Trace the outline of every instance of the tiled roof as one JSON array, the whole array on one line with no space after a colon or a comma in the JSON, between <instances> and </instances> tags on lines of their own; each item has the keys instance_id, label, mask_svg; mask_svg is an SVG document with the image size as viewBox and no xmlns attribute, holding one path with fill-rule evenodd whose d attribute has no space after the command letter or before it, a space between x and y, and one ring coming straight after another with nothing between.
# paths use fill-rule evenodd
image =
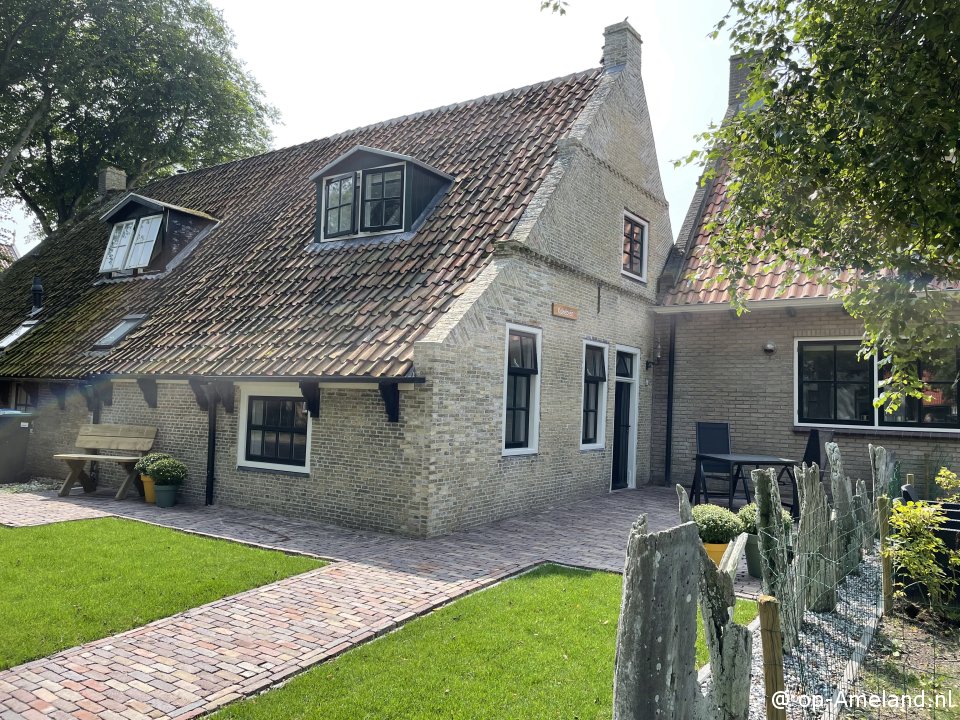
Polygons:
<instances>
[{"instance_id":1,"label":"tiled roof","mask_svg":"<svg viewBox=\"0 0 960 720\"><path fill-rule=\"evenodd\" d=\"M209 214L221 221L178 268L159 279L95 284L109 229L99 218L111 203L88 208L84 216L40 245L0 277L0 336L17 327L31 307L30 286L34 273L41 275L46 294L41 323L0 356L0 377L82 377L90 373L227 376L351 376L400 377L412 372L413 343L427 332L489 262L493 243L507 238L552 165L558 145L600 83L601 70L596 69L533 86L401 118L251 158L161 180L136 191L149 198ZM312 248L316 189L309 176L358 144L408 155L454 177L455 181L415 234L330 242ZM89 348L127 313L146 312L150 318L109 353L92 353Z\"/></svg>"},{"instance_id":2,"label":"tiled roof","mask_svg":"<svg viewBox=\"0 0 960 720\"><path fill-rule=\"evenodd\" d=\"M726 176L720 172L714 179L710 180L702 193L698 191L691 207L693 222L684 224L689 234L681 232L676 249L683 254L682 266L676 276L677 282L665 293L662 304L666 306L687 306L726 305L731 302L729 281L717 283L713 282L718 276L719 266L704 256L712 234L708 227L712 219L726 204ZM833 287L804 274L794 276L791 265L783 263L767 268L768 263L756 261L748 268L747 275L755 281L751 287L743 283L744 297L748 303L775 300L825 299L831 296ZM850 277L845 274L839 279L846 280Z\"/></svg>"},{"instance_id":3,"label":"tiled roof","mask_svg":"<svg viewBox=\"0 0 960 720\"><path fill-rule=\"evenodd\" d=\"M19 256L18 252L14 244L0 241L0 271L1 271L7 268L17 260Z\"/></svg>"}]
</instances>

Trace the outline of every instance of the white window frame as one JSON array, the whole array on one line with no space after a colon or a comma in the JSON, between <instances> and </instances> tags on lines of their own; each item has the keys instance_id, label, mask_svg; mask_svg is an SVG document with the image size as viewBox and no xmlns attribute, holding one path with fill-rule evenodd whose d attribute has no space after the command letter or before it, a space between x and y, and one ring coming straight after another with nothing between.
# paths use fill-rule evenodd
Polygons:
<instances>
[{"instance_id":1,"label":"white window frame","mask_svg":"<svg viewBox=\"0 0 960 720\"><path fill-rule=\"evenodd\" d=\"M0 340L0 352L3 352L31 331L39 322L39 320L28 320L22 322L13 330Z\"/></svg>"},{"instance_id":2,"label":"white window frame","mask_svg":"<svg viewBox=\"0 0 960 720\"><path fill-rule=\"evenodd\" d=\"M128 336L132 332L138 328L148 317L144 314L132 314L124 317L106 333L97 340L93 347L94 350L105 350L113 348ZM121 326L130 322L130 326L112 342L105 342L109 337L119 330Z\"/></svg>"},{"instance_id":3,"label":"white window frame","mask_svg":"<svg viewBox=\"0 0 960 720\"><path fill-rule=\"evenodd\" d=\"M155 248L164 220L164 213L158 213L137 218L137 222L122 269L127 270L139 270L148 267L153 258ZM151 234L144 237L143 230L149 222L152 227ZM137 256L146 253L146 260L141 259L134 264ZM141 247L146 249L141 251Z\"/></svg>"},{"instance_id":4,"label":"white window frame","mask_svg":"<svg viewBox=\"0 0 960 720\"><path fill-rule=\"evenodd\" d=\"M584 339L582 344L580 382L581 388L580 418L579 431L579 449L584 450L599 450L605 448L605 437L607 406L607 397L609 390L610 374L609 351L609 344L599 341ZM593 443L583 443L583 426L584 404L586 397L585 366L587 347L600 348L603 352L605 373L607 378L600 386L598 391L597 426L597 440Z\"/></svg>"},{"instance_id":5,"label":"white window frame","mask_svg":"<svg viewBox=\"0 0 960 720\"><path fill-rule=\"evenodd\" d=\"M333 242L385 235L403 233L406 226L406 216L409 174L406 162L398 162L385 165L359 169L354 171L338 173L325 176L320 179L321 211L320 217L321 227L320 242ZM364 173L385 170L399 166L403 175L402 184L403 190L401 198L401 227L396 229L380 230L369 232L360 231L363 207L362 187ZM354 174L354 202L353 215L355 231L351 234L339 235L327 239L326 232L326 201L327 197L326 186L328 180L336 179L350 174Z\"/></svg>"},{"instance_id":6,"label":"white window frame","mask_svg":"<svg viewBox=\"0 0 960 720\"><path fill-rule=\"evenodd\" d=\"M501 421L501 455L505 457L516 456L534 455L538 454L539 441L541 388L543 368L542 363L542 329L510 323L506 323L505 328L503 360L502 404ZM531 377L536 378L531 384L530 392L529 425L528 432L529 442L526 448L506 448L506 423L507 391L509 372L508 364L509 354L509 338L511 330L533 335L535 339L537 366L537 374Z\"/></svg>"},{"instance_id":7,"label":"white window frame","mask_svg":"<svg viewBox=\"0 0 960 720\"><path fill-rule=\"evenodd\" d=\"M634 347L617 344L614 352L622 352L634 355L632 378L622 378L616 375L616 359L614 358L613 378L614 382L629 382L631 386L631 393L630 422L633 429L628 450L628 490L637 488L636 470L638 443L638 431L640 376L640 365L643 361L640 349ZM608 370L608 383L610 375Z\"/></svg>"},{"instance_id":8,"label":"white window frame","mask_svg":"<svg viewBox=\"0 0 960 720\"><path fill-rule=\"evenodd\" d=\"M239 385L240 400L237 441L237 468L249 468L270 471L308 475L310 474L312 441L313 418L308 416L307 429L305 464L301 466L289 464L257 462L246 459L246 444L249 409L249 400L251 396L262 396L292 398L303 401L303 395L297 384L281 383L243 383Z\"/></svg>"},{"instance_id":9,"label":"white window frame","mask_svg":"<svg viewBox=\"0 0 960 720\"><path fill-rule=\"evenodd\" d=\"M634 280L646 283L648 272L648 258L650 241L649 222L633 213L628 210L624 209L623 216L624 221L628 218L632 221L642 226L644 235L642 261L642 274L638 275L623 268L622 260L624 235L623 230L624 222L621 222L620 239L620 255L619 253L621 274Z\"/></svg>"},{"instance_id":10,"label":"white window frame","mask_svg":"<svg viewBox=\"0 0 960 720\"><path fill-rule=\"evenodd\" d=\"M794 338L793 349L793 372L792 379L794 400L793 421L795 427L822 428L844 430L854 430L866 434L928 433L954 435L960 434L960 429L917 426L885 425L880 424L880 414L883 409L874 407L873 425L799 422L799 344L809 342L856 342L859 346L862 342L862 336L804 336ZM879 368L877 359L873 357L873 381L874 400L879 394Z\"/></svg>"}]
</instances>

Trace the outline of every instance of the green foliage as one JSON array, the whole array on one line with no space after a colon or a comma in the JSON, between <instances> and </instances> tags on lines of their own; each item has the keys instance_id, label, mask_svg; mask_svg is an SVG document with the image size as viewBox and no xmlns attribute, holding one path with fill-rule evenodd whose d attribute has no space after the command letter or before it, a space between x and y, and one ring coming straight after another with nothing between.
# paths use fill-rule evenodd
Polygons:
<instances>
[{"instance_id":1,"label":"green foliage","mask_svg":"<svg viewBox=\"0 0 960 720\"><path fill-rule=\"evenodd\" d=\"M134 466L135 471L141 475L148 475L152 477L151 470L154 463L164 459L172 458L172 456L166 453L158 452L153 452L147 454L140 458Z\"/></svg>"},{"instance_id":2,"label":"green foliage","mask_svg":"<svg viewBox=\"0 0 960 720\"><path fill-rule=\"evenodd\" d=\"M362 719L449 720L553 719L610 720L617 625L622 595L622 578L617 574L579 570L548 565L468 596L408 623L374 642L361 645L292 679L289 683L258 696L232 703L213 716L219 720L358 720ZM733 620L747 626L757 614L757 603L737 599ZM697 665L709 662L701 622L697 621Z\"/></svg>"},{"instance_id":3,"label":"green foliage","mask_svg":"<svg viewBox=\"0 0 960 720\"><path fill-rule=\"evenodd\" d=\"M268 123L277 113L264 101L261 89L234 54L234 40L219 11L205 0L7 0L0 7L0 46L9 50L0 54L0 191L21 198L37 217L45 232L68 220L95 195L98 169L106 162L127 171L131 186L184 168L189 170L264 151L270 138Z\"/></svg>"},{"instance_id":4,"label":"green foliage","mask_svg":"<svg viewBox=\"0 0 960 720\"><path fill-rule=\"evenodd\" d=\"M758 505L755 503L751 503L744 506L738 511L737 516L741 523L742 527L742 531L754 535L758 535L758 528L757 524L759 515ZM785 509L781 509L782 519L784 531L787 532L792 527L793 519L790 513Z\"/></svg>"},{"instance_id":5,"label":"green foliage","mask_svg":"<svg viewBox=\"0 0 960 720\"><path fill-rule=\"evenodd\" d=\"M730 12L716 27L729 29L733 47L747 56L751 87L738 112L702 136L703 147L689 158L704 164L706 177L724 178L728 200L708 222L713 234L707 254L722 267L719 283L729 282L741 291L751 286L750 268L788 265L833 287L851 315L864 321L864 355L880 358L883 369L892 371L883 383L880 403L894 410L906 396L920 397L921 383L913 362L960 343L960 326L955 322L960 300L936 281L960 282L960 106L956 72L960 49L960 4L915 0L875 2L856 0L733 0ZM742 293L733 302L743 312Z\"/></svg>"},{"instance_id":6,"label":"green foliage","mask_svg":"<svg viewBox=\"0 0 960 720\"><path fill-rule=\"evenodd\" d=\"M728 543L743 531L742 524L736 514L726 508L708 504L702 504L692 507L693 520L697 525L700 538L704 543Z\"/></svg>"},{"instance_id":7,"label":"green foliage","mask_svg":"<svg viewBox=\"0 0 960 720\"><path fill-rule=\"evenodd\" d=\"M946 467L941 467L935 479L936 483L940 489L943 495L942 500L949 502L957 502L960 497L960 478L957 473L951 471Z\"/></svg>"},{"instance_id":8,"label":"green foliage","mask_svg":"<svg viewBox=\"0 0 960 720\"><path fill-rule=\"evenodd\" d=\"M904 598L909 590L914 589L922 594L931 610L941 613L957 587L956 569L960 567L960 552L949 549L936 532L947 519L943 512L935 503L911 502L894 504L890 518L891 535L889 547L882 552L891 558L896 569L896 595Z\"/></svg>"},{"instance_id":9,"label":"green foliage","mask_svg":"<svg viewBox=\"0 0 960 720\"><path fill-rule=\"evenodd\" d=\"M187 476L187 468L182 462L171 457L166 457L158 460L151 464L150 469L150 475L153 479L155 485L172 485L179 486L184 482Z\"/></svg>"},{"instance_id":10,"label":"green foliage","mask_svg":"<svg viewBox=\"0 0 960 720\"><path fill-rule=\"evenodd\" d=\"M323 561L245 546L237 543L201 537L147 524L114 518L108 518L21 528L0 528L0 592L5 599L0 605L0 670L74 646L131 629L163 617L324 565Z\"/></svg>"}]
</instances>

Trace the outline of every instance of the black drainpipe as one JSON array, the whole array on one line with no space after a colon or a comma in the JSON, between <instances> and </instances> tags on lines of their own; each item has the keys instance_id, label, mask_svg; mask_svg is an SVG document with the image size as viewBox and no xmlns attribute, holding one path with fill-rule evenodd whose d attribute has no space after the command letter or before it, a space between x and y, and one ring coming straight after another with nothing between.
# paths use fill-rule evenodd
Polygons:
<instances>
[{"instance_id":1,"label":"black drainpipe","mask_svg":"<svg viewBox=\"0 0 960 720\"><path fill-rule=\"evenodd\" d=\"M670 486L671 482L672 460L673 409L674 397L675 357L676 331L676 317L671 315L668 356L668 378L666 420L665 459L665 485Z\"/></svg>"},{"instance_id":2,"label":"black drainpipe","mask_svg":"<svg viewBox=\"0 0 960 720\"><path fill-rule=\"evenodd\" d=\"M207 464L206 475L206 488L205 505L212 505L214 497L215 469L217 429L217 394L212 383L206 385L208 421Z\"/></svg>"}]
</instances>

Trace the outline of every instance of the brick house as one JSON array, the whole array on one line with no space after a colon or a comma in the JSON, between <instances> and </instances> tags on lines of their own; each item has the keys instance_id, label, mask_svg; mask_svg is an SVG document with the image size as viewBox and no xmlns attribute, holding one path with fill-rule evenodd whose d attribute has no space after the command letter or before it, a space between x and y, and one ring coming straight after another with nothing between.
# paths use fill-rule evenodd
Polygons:
<instances>
[{"instance_id":1,"label":"brick house","mask_svg":"<svg viewBox=\"0 0 960 720\"><path fill-rule=\"evenodd\" d=\"M860 361L856 357L863 329L831 294L831 288L803 276L791 283L784 266L756 276L756 285L747 291L748 312L738 318L730 309L728 286L707 286L715 271L702 256L710 235L707 224L726 196L723 176L697 189L660 282L662 296L656 312L656 334L666 349L656 368L653 441L651 463L653 481L690 485L696 449L695 422L722 421L730 423L732 449L801 458L811 429L817 428L844 447L847 474L870 479L866 444L879 444L896 453L903 473L915 473L920 484L930 479L941 463L960 468L960 421L957 396L960 356L954 352L940 358L919 359L921 375L928 381L926 398L907 402L894 416L873 409L879 371L875 363ZM728 117L735 110L746 75L741 57L731 58Z\"/></svg>"},{"instance_id":2,"label":"brick house","mask_svg":"<svg viewBox=\"0 0 960 720\"><path fill-rule=\"evenodd\" d=\"M70 450L78 425L87 421L150 425L159 428L156 448L183 458L191 473L181 495L190 502L220 503L417 536L436 535L571 498L649 482L654 324L655 285L673 242L640 72L641 40L626 22L605 29L602 67L543 83L384 122L252 158L167 178L126 193L123 173L109 168L100 176L103 199L0 276L0 399L36 411L27 465L35 475L63 476L51 454ZM111 486L121 480L106 463L98 468L100 483ZM35 276L44 289L30 298Z\"/></svg>"}]
</instances>

